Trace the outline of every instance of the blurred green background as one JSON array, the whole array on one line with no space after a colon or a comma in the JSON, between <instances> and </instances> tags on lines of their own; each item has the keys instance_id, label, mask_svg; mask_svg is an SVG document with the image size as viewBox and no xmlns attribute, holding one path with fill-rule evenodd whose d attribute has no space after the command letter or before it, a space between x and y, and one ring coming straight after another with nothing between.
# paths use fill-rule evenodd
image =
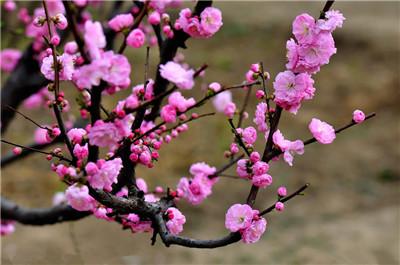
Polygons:
<instances>
[{"instance_id":1,"label":"blurred green background","mask_svg":"<svg viewBox=\"0 0 400 265\"><path fill-rule=\"evenodd\" d=\"M263 209L274 201L276 187L286 184L290 192L307 182L312 184L304 197L298 197L287 204L285 212L267 215L268 227L261 241L253 245L237 244L214 250L189 249L176 246L166 248L160 241L151 247L149 234L134 234L121 230L120 226L90 217L77 222L40 227L18 226L15 233L2 239L2 264L173 264L267 264L399 264L399 234L400 128L399 123L400 83L399 76L400 2L337 2L333 7L342 11L347 19L343 28L335 31L334 36L339 51L315 77L317 92L313 100L305 102L297 116L284 112L280 128L289 139L309 139L307 126L310 119L316 117L338 126L348 122L354 109L359 108L368 113L377 111L377 117L340 134L332 145L324 146L316 144L307 146L304 156L296 156L294 168L282 162L274 163L271 170L274 180L272 186L260 192L256 206ZM223 11L224 25L214 38L207 40L189 40L184 54L188 63L195 68L204 63L210 65L205 78L199 81L194 93L196 98L201 98L200 84L217 81L227 85L241 83L251 63L263 61L265 68L273 76L284 69L286 40L291 36L291 21L302 11L318 16L324 2L218 2L214 4ZM151 170L139 169L139 176L144 178L151 188L160 183L174 187L181 176L185 176L191 163L202 161L218 167L224 164L223 152L232 140L228 124L222 114L192 123L191 129L162 149L160 162ZM63 189L56 175L49 171L49 163L38 154L2 170L2 194L24 205L35 207L49 206L54 191ZM213 195L200 206L192 207L181 201L179 206L187 217L184 235L203 239L219 237L228 233L224 227L224 214L231 204L244 201L250 188L248 182L221 178L215 187ZM15 142L30 143L34 126L18 117L12 124L4 137ZM133 66L133 84L142 83L145 52L144 48L139 50L127 49L127 54ZM51 121L51 115L42 111L32 111L31 115L41 122ZM151 66L153 74L159 53L155 47L151 52ZM240 105L244 97L244 91L235 91L234 100ZM253 98L248 110L253 115L256 102ZM209 102L202 112L213 110ZM3 153L10 149L3 145ZM111 107L113 102L109 101L105 104ZM244 124L251 125L251 118ZM122 93L114 98L123 98Z\"/></svg>"}]
</instances>

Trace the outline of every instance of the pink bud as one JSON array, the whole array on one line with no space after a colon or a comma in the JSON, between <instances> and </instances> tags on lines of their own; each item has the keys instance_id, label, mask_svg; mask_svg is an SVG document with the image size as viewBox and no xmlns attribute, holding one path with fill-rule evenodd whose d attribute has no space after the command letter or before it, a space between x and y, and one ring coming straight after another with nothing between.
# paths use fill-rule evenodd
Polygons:
<instances>
[{"instance_id":1,"label":"pink bud","mask_svg":"<svg viewBox=\"0 0 400 265\"><path fill-rule=\"evenodd\" d=\"M264 98L265 94L263 90L257 90L256 93L256 97L257 99L261 99Z\"/></svg>"},{"instance_id":2,"label":"pink bud","mask_svg":"<svg viewBox=\"0 0 400 265\"><path fill-rule=\"evenodd\" d=\"M145 40L145 36L144 32L140 29L133 29L129 34L126 40L127 45L135 48L139 48L144 45Z\"/></svg>"},{"instance_id":3,"label":"pink bud","mask_svg":"<svg viewBox=\"0 0 400 265\"><path fill-rule=\"evenodd\" d=\"M18 155L22 153L22 148L20 147L14 147L12 150L12 152L16 155Z\"/></svg>"},{"instance_id":4,"label":"pink bud","mask_svg":"<svg viewBox=\"0 0 400 265\"><path fill-rule=\"evenodd\" d=\"M219 83L215 82L214 82L210 84L209 83L209 88L215 92L217 92L221 90L221 85Z\"/></svg>"},{"instance_id":5,"label":"pink bud","mask_svg":"<svg viewBox=\"0 0 400 265\"><path fill-rule=\"evenodd\" d=\"M235 154L239 152L239 148L237 144L236 143L232 143L230 146L230 152L233 154Z\"/></svg>"},{"instance_id":6,"label":"pink bud","mask_svg":"<svg viewBox=\"0 0 400 265\"><path fill-rule=\"evenodd\" d=\"M16 9L16 5L14 1L10 0L7 0L4 4L3 6L5 10L11 12L9 11L14 11Z\"/></svg>"},{"instance_id":7,"label":"pink bud","mask_svg":"<svg viewBox=\"0 0 400 265\"><path fill-rule=\"evenodd\" d=\"M277 211L281 211L280 212L284 210L285 207L283 203L282 202L278 202L275 204L275 208Z\"/></svg>"},{"instance_id":8,"label":"pink bud","mask_svg":"<svg viewBox=\"0 0 400 265\"><path fill-rule=\"evenodd\" d=\"M149 23L153 25L157 25L159 24L161 19L160 14L159 12L155 11L153 11L148 17L148 19Z\"/></svg>"},{"instance_id":9,"label":"pink bud","mask_svg":"<svg viewBox=\"0 0 400 265\"><path fill-rule=\"evenodd\" d=\"M256 162L260 161L260 154L257 152L252 152L250 155L250 160L252 163L256 163Z\"/></svg>"},{"instance_id":10,"label":"pink bud","mask_svg":"<svg viewBox=\"0 0 400 265\"><path fill-rule=\"evenodd\" d=\"M286 187L282 186L278 188L277 192L279 196L283 197L287 195L287 192Z\"/></svg>"},{"instance_id":11,"label":"pink bud","mask_svg":"<svg viewBox=\"0 0 400 265\"><path fill-rule=\"evenodd\" d=\"M61 30L63 30L68 26L68 22L66 18L63 14L60 13L58 14L52 18L53 22L54 22L56 27Z\"/></svg>"},{"instance_id":12,"label":"pink bud","mask_svg":"<svg viewBox=\"0 0 400 265\"><path fill-rule=\"evenodd\" d=\"M353 113L353 121L358 124L363 122L365 119L365 115L362 111L357 109Z\"/></svg>"},{"instance_id":13,"label":"pink bud","mask_svg":"<svg viewBox=\"0 0 400 265\"><path fill-rule=\"evenodd\" d=\"M129 157L131 161L136 162L137 161L139 157L138 154L132 153L132 155L131 153Z\"/></svg>"},{"instance_id":14,"label":"pink bud","mask_svg":"<svg viewBox=\"0 0 400 265\"><path fill-rule=\"evenodd\" d=\"M155 192L158 193L162 193L163 192L163 188L161 186L157 186L155 189Z\"/></svg>"},{"instance_id":15,"label":"pink bud","mask_svg":"<svg viewBox=\"0 0 400 265\"><path fill-rule=\"evenodd\" d=\"M56 35L52 37L50 41L50 43L54 45L54 46L58 46L60 42L60 37L57 35Z\"/></svg>"}]
</instances>

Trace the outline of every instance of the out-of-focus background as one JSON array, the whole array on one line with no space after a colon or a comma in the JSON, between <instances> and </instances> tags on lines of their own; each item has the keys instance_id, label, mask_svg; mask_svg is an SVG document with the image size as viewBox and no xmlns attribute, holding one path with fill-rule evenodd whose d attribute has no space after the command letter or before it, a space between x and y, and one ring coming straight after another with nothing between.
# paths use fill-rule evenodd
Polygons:
<instances>
[{"instance_id":1,"label":"out-of-focus background","mask_svg":"<svg viewBox=\"0 0 400 265\"><path fill-rule=\"evenodd\" d=\"M359 108L368 113L376 111L378 117L350 129L339 135L332 145L324 146L316 144L307 146L304 156L296 156L294 168L282 162L274 163L271 170L274 181L272 186L260 192L256 206L261 209L274 202L276 187L286 185L290 192L307 182L312 183L304 197L297 197L288 203L283 213L272 213L267 216L268 228L262 239L254 245L237 244L214 250L191 249L175 246L167 248L159 242L151 247L149 234L132 234L114 223L110 223L90 217L77 222L40 227L17 225L15 233L2 239L2 264L185 264L189 263L208 264L399 264L399 234L400 128L399 124L400 106L399 58L400 42L400 2L337 2L333 7L342 11L347 19L343 28L335 31L334 36L338 51L315 77L317 92L313 100L306 102L296 116L284 112L280 128L289 139L306 139L310 137L307 126L313 116L338 126L348 122L354 109ZM188 49L183 52L191 66L197 67L204 63L210 64L206 76L197 86L196 99L201 97L200 83L216 81L227 85L241 83L251 63L262 61L273 77L285 67L285 42L291 35L291 23L295 16L305 11L317 17L324 2L218 2L214 4L223 11L224 25L214 38L207 40L191 40L187 42ZM139 169L139 176L144 178L151 187L160 183L174 187L180 177L186 175L191 164L201 160L217 167L224 164L223 152L232 140L228 123L221 114L211 118L193 123L190 130L162 149L160 160L152 170ZM50 206L53 192L65 188L49 169L48 162L40 155L34 155L30 158L2 170L2 194L26 206L37 207ZM224 215L229 205L244 201L250 188L248 182L221 178L211 197L198 207L191 207L180 201L179 206L187 217L184 235L203 239L219 237L228 233L224 227ZM34 127L23 119L16 118L4 138L22 143L30 143ZM142 82L145 49L126 49L133 66L134 84ZM29 114L43 123L51 118L41 110ZM244 98L244 91L237 91L234 96L239 106ZM157 49L151 49L153 73L158 55ZM252 117L256 102L254 95L248 110ZM204 111L213 109L209 102ZM3 146L3 153L10 148ZM251 118L245 124L251 125Z\"/></svg>"}]
</instances>

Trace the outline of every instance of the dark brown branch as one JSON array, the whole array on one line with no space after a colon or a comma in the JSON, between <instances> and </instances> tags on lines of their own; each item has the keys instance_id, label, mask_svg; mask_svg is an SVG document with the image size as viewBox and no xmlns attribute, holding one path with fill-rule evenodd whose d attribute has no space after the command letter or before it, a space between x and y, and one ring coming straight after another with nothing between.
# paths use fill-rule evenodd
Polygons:
<instances>
[{"instance_id":1,"label":"dark brown branch","mask_svg":"<svg viewBox=\"0 0 400 265\"><path fill-rule=\"evenodd\" d=\"M67 221L73 221L78 220L90 215L92 212L80 212L75 210L67 205L60 205L47 208L27 208L20 206L13 202L2 197L1 200L1 213L2 219L7 220L14 220L22 224L29 225L39 225L37 226L45 225L54 224Z\"/></svg>"}]
</instances>

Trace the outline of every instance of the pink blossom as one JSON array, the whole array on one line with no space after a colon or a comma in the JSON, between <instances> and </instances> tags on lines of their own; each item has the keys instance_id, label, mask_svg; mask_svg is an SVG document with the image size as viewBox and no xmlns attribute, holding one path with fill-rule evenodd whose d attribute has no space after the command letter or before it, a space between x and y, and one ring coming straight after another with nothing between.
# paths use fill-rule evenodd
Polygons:
<instances>
[{"instance_id":1,"label":"pink blossom","mask_svg":"<svg viewBox=\"0 0 400 265\"><path fill-rule=\"evenodd\" d=\"M56 192L53 196L52 201L52 205L54 206L66 203L66 199L65 194L64 192Z\"/></svg>"},{"instance_id":2,"label":"pink blossom","mask_svg":"<svg viewBox=\"0 0 400 265\"><path fill-rule=\"evenodd\" d=\"M365 119L365 115L363 111L356 109L353 113L353 121L358 124L363 122Z\"/></svg>"},{"instance_id":3,"label":"pink blossom","mask_svg":"<svg viewBox=\"0 0 400 265\"><path fill-rule=\"evenodd\" d=\"M159 12L155 11L154 11L149 14L148 19L149 23L153 25L158 25L160 23L161 17Z\"/></svg>"},{"instance_id":4,"label":"pink blossom","mask_svg":"<svg viewBox=\"0 0 400 265\"><path fill-rule=\"evenodd\" d=\"M249 205L245 204L233 204L228 210L226 214L225 221L225 227L232 232L236 232L240 230L248 228L251 224L253 217L253 211L251 207Z\"/></svg>"},{"instance_id":5,"label":"pink blossom","mask_svg":"<svg viewBox=\"0 0 400 265\"><path fill-rule=\"evenodd\" d=\"M63 30L67 28L68 24L68 22L66 18L63 14L60 13L51 18L58 29Z\"/></svg>"},{"instance_id":6,"label":"pink blossom","mask_svg":"<svg viewBox=\"0 0 400 265\"><path fill-rule=\"evenodd\" d=\"M225 106L224 110L224 114L229 118L233 118L234 115L236 111L236 106L234 102L230 102Z\"/></svg>"},{"instance_id":7,"label":"pink blossom","mask_svg":"<svg viewBox=\"0 0 400 265\"><path fill-rule=\"evenodd\" d=\"M78 52L78 46L76 42L74 41L69 41L71 42L67 42L64 46L64 52L68 54L72 55Z\"/></svg>"},{"instance_id":8,"label":"pink blossom","mask_svg":"<svg viewBox=\"0 0 400 265\"><path fill-rule=\"evenodd\" d=\"M263 174L259 175L254 175L252 179L252 184L258 187L263 188L264 188L271 185L273 180L273 179L270 175L266 174Z\"/></svg>"},{"instance_id":9,"label":"pink blossom","mask_svg":"<svg viewBox=\"0 0 400 265\"><path fill-rule=\"evenodd\" d=\"M282 186L278 188L277 192L279 196L284 197L287 195L287 191L286 187Z\"/></svg>"},{"instance_id":10,"label":"pink blossom","mask_svg":"<svg viewBox=\"0 0 400 265\"><path fill-rule=\"evenodd\" d=\"M329 144L333 142L333 141L336 137L334 128L329 124L318 119L314 118L313 118L310 123L308 127L312 134L320 144Z\"/></svg>"},{"instance_id":11,"label":"pink blossom","mask_svg":"<svg viewBox=\"0 0 400 265\"><path fill-rule=\"evenodd\" d=\"M198 162L200 163L195 163L191 165L189 172L194 176L201 175L205 177L207 177L214 174L216 172L216 168L214 167L212 167L207 164L203 162Z\"/></svg>"},{"instance_id":12,"label":"pink blossom","mask_svg":"<svg viewBox=\"0 0 400 265\"><path fill-rule=\"evenodd\" d=\"M100 22L94 22L90 20L85 21L84 30L84 40L91 58L92 60L100 58L100 52L99 48L104 48L106 45L106 39L101 25Z\"/></svg>"},{"instance_id":13,"label":"pink blossom","mask_svg":"<svg viewBox=\"0 0 400 265\"><path fill-rule=\"evenodd\" d=\"M79 144L82 142L83 136L84 138L87 134L86 130L85 130L81 128L72 128L67 132L67 136L70 140L72 143Z\"/></svg>"},{"instance_id":14,"label":"pink blossom","mask_svg":"<svg viewBox=\"0 0 400 265\"><path fill-rule=\"evenodd\" d=\"M22 153L22 148L20 147L14 147L12 150L12 151L14 155L18 155Z\"/></svg>"},{"instance_id":15,"label":"pink blossom","mask_svg":"<svg viewBox=\"0 0 400 265\"><path fill-rule=\"evenodd\" d=\"M257 90L256 93L256 98L259 99L263 99L265 95L265 92L262 90Z\"/></svg>"},{"instance_id":16,"label":"pink blossom","mask_svg":"<svg viewBox=\"0 0 400 265\"><path fill-rule=\"evenodd\" d=\"M193 85L194 87L194 82L193 78L194 70L190 69L191 70L186 70L179 64L172 61L170 61L165 64L160 65L160 73L163 78L175 84L178 88L186 90L192 89Z\"/></svg>"},{"instance_id":17,"label":"pink blossom","mask_svg":"<svg viewBox=\"0 0 400 265\"><path fill-rule=\"evenodd\" d=\"M181 178L177 186L177 190L180 192L180 196L186 199L190 203L194 205L198 205L199 204L212 193L212 187L218 180L218 178L208 179L208 175L200 174L196 174L193 179ZM216 172L214 171L213 175Z\"/></svg>"},{"instance_id":18,"label":"pink blossom","mask_svg":"<svg viewBox=\"0 0 400 265\"><path fill-rule=\"evenodd\" d=\"M117 32L121 31L127 28L129 28L133 25L134 19L132 15L130 14L121 14L117 15L110 20L108 22L108 26L113 30Z\"/></svg>"},{"instance_id":19,"label":"pink blossom","mask_svg":"<svg viewBox=\"0 0 400 265\"><path fill-rule=\"evenodd\" d=\"M15 2L12 0L6 0L3 5L4 9L9 12L14 11L16 8L17 7Z\"/></svg>"},{"instance_id":20,"label":"pink blossom","mask_svg":"<svg viewBox=\"0 0 400 265\"><path fill-rule=\"evenodd\" d=\"M59 76L60 80L71 80L74 72L74 66L73 57L70 55L65 53L60 56L57 56L57 59L59 67ZM41 73L48 79L53 81L55 77L54 66L53 56L49 54L49 56L44 58L42 64L41 69Z\"/></svg>"},{"instance_id":21,"label":"pink blossom","mask_svg":"<svg viewBox=\"0 0 400 265\"><path fill-rule=\"evenodd\" d=\"M73 80L77 86L78 88L82 89L86 88L89 89L93 86L97 86L99 85L101 80L107 73L109 69L110 63L110 61L103 60L97 59L98 60L94 60L91 64L84 65L79 68L74 72L73 76Z\"/></svg>"},{"instance_id":22,"label":"pink blossom","mask_svg":"<svg viewBox=\"0 0 400 265\"><path fill-rule=\"evenodd\" d=\"M307 99L311 99L314 93L315 89L313 86L314 81L309 74L303 73L296 75L290 71L285 71L278 74L274 82L273 81L275 101L278 105L287 110L295 114L296 114L301 105L302 100Z\"/></svg>"},{"instance_id":23,"label":"pink blossom","mask_svg":"<svg viewBox=\"0 0 400 265\"><path fill-rule=\"evenodd\" d=\"M95 201L89 194L89 190L87 186L78 184L74 184L74 185L68 187L65 193L66 198L69 205L76 210L81 211L87 211L92 210L95 206Z\"/></svg>"},{"instance_id":24,"label":"pink blossom","mask_svg":"<svg viewBox=\"0 0 400 265\"><path fill-rule=\"evenodd\" d=\"M261 158L259 153L255 151L253 151L250 155L250 160L252 163L256 163L256 162L260 161Z\"/></svg>"},{"instance_id":25,"label":"pink blossom","mask_svg":"<svg viewBox=\"0 0 400 265\"><path fill-rule=\"evenodd\" d=\"M166 214L168 215L168 219L170 219L166 222L166 226L170 233L174 235L176 235L182 232L183 230L183 224L187 223L186 222L186 218L177 208L171 207L167 209Z\"/></svg>"},{"instance_id":26,"label":"pink blossom","mask_svg":"<svg viewBox=\"0 0 400 265\"><path fill-rule=\"evenodd\" d=\"M317 21L317 25L320 30L323 30L331 32L335 30L337 27L341 28L345 19L345 18L341 12L336 10L330 10L325 13L325 19L320 19Z\"/></svg>"},{"instance_id":27,"label":"pink blossom","mask_svg":"<svg viewBox=\"0 0 400 265\"><path fill-rule=\"evenodd\" d=\"M200 22L201 30L201 35L205 37L210 37L216 33L221 27L223 25L222 20L222 14L220 10L216 8L212 7L206 7L200 15L201 23Z\"/></svg>"},{"instance_id":28,"label":"pink blossom","mask_svg":"<svg viewBox=\"0 0 400 265\"><path fill-rule=\"evenodd\" d=\"M122 140L123 136L121 135L120 134L117 128L114 123L110 122L103 122L102 120L98 120L92 127L89 132L88 135L89 142L91 145L95 145L101 147L107 147L114 148L116 145L118 141Z\"/></svg>"},{"instance_id":29,"label":"pink blossom","mask_svg":"<svg viewBox=\"0 0 400 265\"><path fill-rule=\"evenodd\" d=\"M18 62L22 55L21 51L14 49L3 49L0 53L0 69L4 71L5 72L12 72L18 63Z\"/></svg>"},{"instance_id":30,"label":"pink blossom","mask_svg":"<svg viewBox=\"0 0 400 265\"><path fill-rule=\"evenodd\" d=\"M129 34L126 40L127 45L132 47L134 48L138 48L142 47L145 41L145 36L144 32L140 29L133 29Z\"/></svg>"},{"instance_id":31,"label":"pink blossom","mask_svg":"<svg viewBox=\"0 0 400 265\"><path fill-rule=\"evenodd\" d=\"M98 169L96 171L92 162L88 163L87 167L88 175L87 177L90 184L93 188L99 189L103 189L107 191L112 191L112 183L117 183L117 178L119 173L122 168L122 161L119 157L112 160L104 161L99 160L96 165ZM93 173L95 174L89 174L89 172Z\"/></svg>"},{"instance_id":32,"label":"pink blossom","mask_svg":"<svg viewBox=\"0 0 400 265\"><path fill-rule=\"evenodd\" d=\"M129 86L130 82L130 78L129 78L131 71L131 66L128 60L125 56L120 54L116 54L112 51L107 51L102 56L102 60L107 64L108 68L103 77L101 78L104 80L115 86L121 87L125 87Z\"/></svg>"},{"instance_id":33,"label":"pink blossom","mask_svg":"<svg viewBox=\"0 0 400 265\"><path fill-rule=\"evenodd\" d=\"M180 112L185 112L187 109L195 104L195 102L194 98L185 99L181 94L180 92L174 92L169 96L168 101L169 105L173 106Z\"/></svg>"},{"instance_id":34,"label":"pink blossom","mask_svg":"<svg viewBox=\"0 0 400 265\"><path fill-rule=\"evenodd\" d=\"M264 102L262 102L257 105L253 121L257 126L257 128L259 131L264 133L267 132L268 128L268 126L266 120L267 119L266 117L267 109L268 111L267 104Z\"/></svg>"},{"instance_id":35,"label":"pink blossom","mask_svg":"<svg viewBox=\"0 0 400 265\"><path fill-rule=\"evenodd\" d=\"M269 166L266 162L260 161L259 161L255 163L252 168L252 171L254 175L260 175L264 174L269 170Z\"/></svg>"},{"instance_id":36,"label":"pink blossom","mask_svg":"<svg viewBox=\"0 0 400 265\"><path fill-rule=\"evenodd\" d=\"M248 160L246 159L241 159L237 162L237 166L236 171L239 176L239 177L244 178L250 178L251 176L251 170L249 173L248 168Z\"/></svg>"},{"instance_id":37,"label":"pink blossom","mask_svg":"<svg viewBox=\"0 0 400 265\"><path fill-rule=\"evenodd\" d=\"M305 14L298 15L293 22L293 33L300 44L307 44L311 43L314 39L315 25L315 21L313 17L308 14L303 13Z\"/></svg>"},{"instance_id":38,"label":"pink blossom","mask_svg":"<svg viewBox=\"0 0 400 265\"><path fill-rule=\"evenodd\" d=\"M254 144L257 138L257 132L255 128L250 126L246 128L245 128L242 133L242 138L245 143L250 145Z\"/></svg>"},{"instance_id":39,"label":"pink blossom","mask_svg":"<svg viewBox=\"0 0 400 265\"><path fill-rule=\"evenodd\" d=\"M171 105L164 105L166 106L162 107L160 115L163 121L164 121L167 123L172 123L176 122L176 117L177 115L175 107Z\"/></svg>"},{"instance_id":40,"label":"pink blossom","mask_svg":"<svg viewBox=\"0 0 400 265\"><path fill-rule=\"evenodd\" d=\"M140 190L144 192L145 193L149 192L148 191L148 189L147 184L143 178L137 178L136 181L136 185L139 189Z\"/></svg>"},{"instance_id":41,"label":"pink blossom","mask_svg":"<svg viewBox=\"0 0 400 265\"><path fill-rule=\"evenodd\" d=\"M1 219L0 224L0 234L1 236L5 236L11 234L15 231L15 221L11 220L9 220Z\"/></svg>"},{"instance_id":42,"label":"pink blossom","mask_svg":"<svg viewBox=\"0 0 400 265\"><path fill-rule=\"evenodd\" d=\"M262 235L265 231L266 230L267 222L264 218L260 217L259 219L252 222L250 226L242 231L241 232L242 241L247 244L251 243L255 243L260 239Z\"/></svg>"},{"instance_id":43,"label":"pink blossom","mask_svg":"<svg viewBox=\"0 0 400 265\"><path fill-rule=\"evenodd\" d=\"M213 100L213 104L215 108L218 112L224 112L225 109L227 105L231 102L232 102L232 94L231 92L227 90L228 91L224 91L216 95Z\"/></svg>"},{"instance_id":44,"label":"pink blossom","mask_svg":"<svg viewBox=\"0 0 400 265\"><path fill-rule=\"evenodd\" d=\"M277 203L276 201L275 208L276 210L281 212L282 211L283 211L285 207L284 205L285 204L279 201Z\"/></svg>"},{"instance_id":45,"label":"pink blossom","mask_svg":"<svg viewBox=\"0 0 400 265\"><path fill-rule=\"evenodd\" d=\"M302 155L304 152L304 143L300 140L292 141L286 140L280 131L279 129L273 133L273 141L276 146L283 152L284 152L284 159L291 167L293 164L293 155L296 154Z\"/></svg>"},{"instance_id":46,"label":"pink blossom","mask_svg":"<svg viewBox=\"0 0 400 265\"><path fill-rule=\"evenodd\" d=\"M210 83L208 87L213 91L215 92L219 92L220 91L222 87L221 86L218 82L214 82Z\"/></svg>"},{"instance_id":47,"label":"pink blossom","mask_svg":"<svg viewBox=\"0 0 400 265\"><path fill-rule=\"evenodd\" d=\"M34 141L38 144L43 144L51 142L51 141L48 140L47 135L47 129L37 128L34 133Z\"/></svg>"},{"instance_id":48,"label":"pink blossom","mask_svg":"<svg viewBox=\"0 0 400 265\"><path fill-rule=\"evenodd\" d=\"M79 160L85 159L88 155L89 153L88 149L88 145L87 142L84 146L78 145L80 144L75 144L73 151L74 156Z\"/></svg>"}]
</instances>

